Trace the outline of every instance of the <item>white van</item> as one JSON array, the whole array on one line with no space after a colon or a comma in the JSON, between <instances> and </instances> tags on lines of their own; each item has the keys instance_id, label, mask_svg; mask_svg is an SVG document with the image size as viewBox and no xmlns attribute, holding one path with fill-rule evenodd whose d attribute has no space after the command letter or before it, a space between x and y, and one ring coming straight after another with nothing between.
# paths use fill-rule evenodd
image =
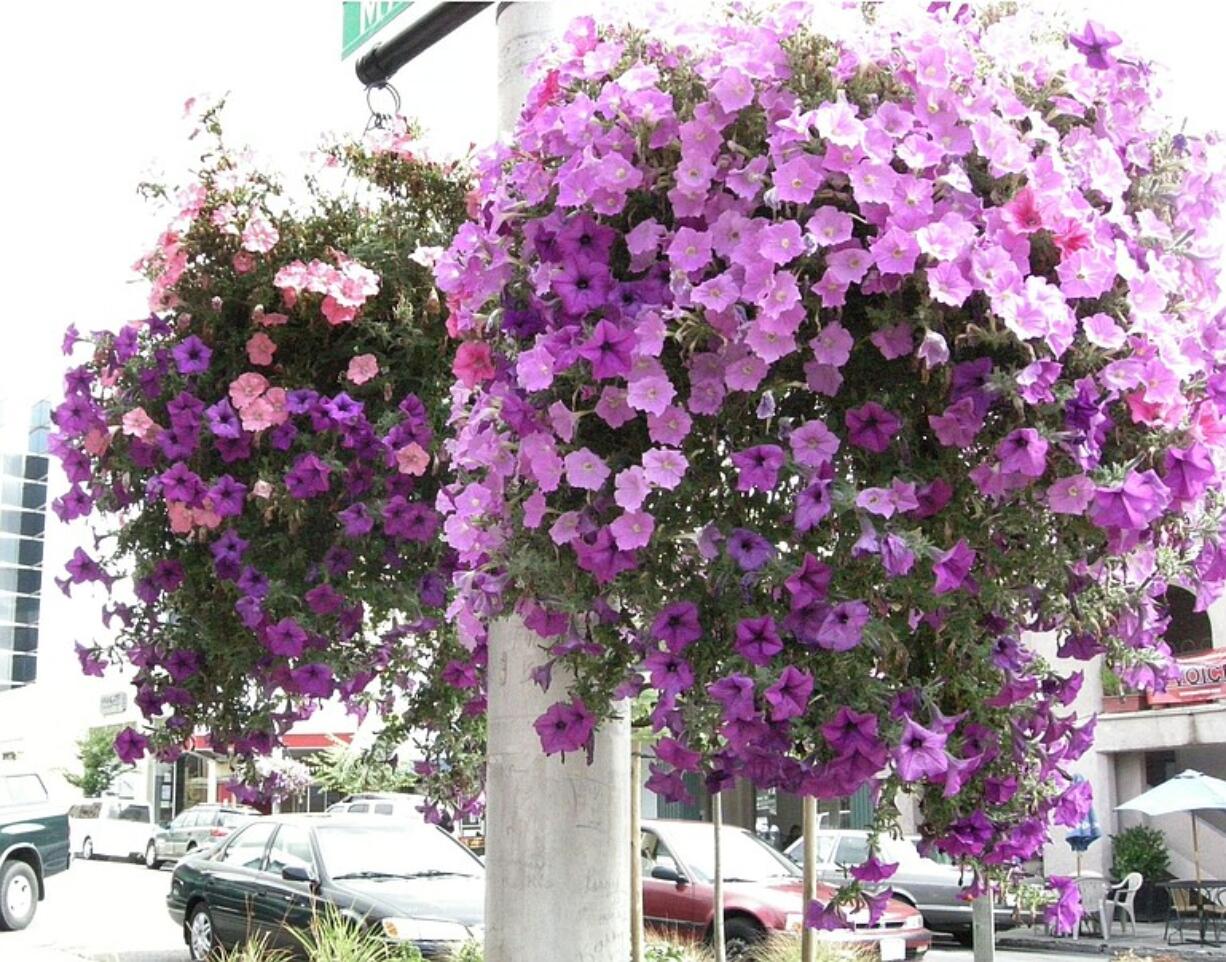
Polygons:
<instances>
[{"instance_id":1,"label":"white van","mask_svg":"<svg viewBox=\"0 0 1226 962\"><path fill-rule=\"evenodd\" d=\"M157 829L152 806L146 802L111 796L83 800L69 809L69 824L73 850L84 859L99 857L129 858L140 861Z\"/></svg>"}]
</instances>

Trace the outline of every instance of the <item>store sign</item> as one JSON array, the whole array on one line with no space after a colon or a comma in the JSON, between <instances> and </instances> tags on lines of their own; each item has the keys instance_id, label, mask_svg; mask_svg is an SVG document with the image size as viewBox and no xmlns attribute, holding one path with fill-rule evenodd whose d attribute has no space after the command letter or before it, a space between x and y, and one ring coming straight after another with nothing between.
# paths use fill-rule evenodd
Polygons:
<instances>
[{"instance_id":1,"label":"store sign","mask_svg":"<svg viewBox=\"0 0 1226 962\"><path fill-rule=\"evenodd\" d=\"M351 55L396 17L412 5L412 2L390 2L386 0L363 0L358 2L347 0L342 4L343 14L342 41L342 59Z\"/></svg>"},{"instance_id":2,"label":"store sign","mask_svg":"<svg viewBox=\"0 0 1226 962\"><path fill-rule=\"evenodd\" d=\"M119 692L105 695L100 698L100 713L105 716L121 714L127 710L128 702L128 696L126 692Z\"/></svg>"},{"instance_id":3,"label":"store sign","mask_svg":"<svg viewBox=\"0 0 1226 962\"><path fill-rule=\"evenodd\" d=\"M1200 703L1226 699L1226 649L1215 649L1201 654L1182 656L1176 659L1180 674L1178 683L1169 685L1166 692L1147 694L1147 702L1154 707L1164 707L1176 705Z\"/></svg>"}]
</instances>

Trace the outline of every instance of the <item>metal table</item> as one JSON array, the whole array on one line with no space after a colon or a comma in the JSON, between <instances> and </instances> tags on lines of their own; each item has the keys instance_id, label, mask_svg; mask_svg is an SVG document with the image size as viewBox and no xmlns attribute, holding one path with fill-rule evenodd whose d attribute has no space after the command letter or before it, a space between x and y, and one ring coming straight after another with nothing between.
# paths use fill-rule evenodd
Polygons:
<instances>
[{"instance_id":1,"label":"metal table","mask_svg":"<svg viewBox=\"0 0 1226 962\"><path fill-rule=\"evenodd\" d=\"M1206 906L1211 905L1219 909L1224 908L1223 896L1226 891L1226 880L1195 880L1182 879L1159 883L1159 886L1172 892L1176 890L1187 891L1197 902L1197 916L1199 924L1199 944L1220 945L1216 940L1217 932L1217 921L1226 920L1226 914L1215 914L1215 941L1209 941L1206 936L1206 932L1209 916L1206 912ZM1182 921L1179 926L1181 937L1183 934ZM1168 944L1170 944L1168 931Z\"/></svg>"}]
</instances>

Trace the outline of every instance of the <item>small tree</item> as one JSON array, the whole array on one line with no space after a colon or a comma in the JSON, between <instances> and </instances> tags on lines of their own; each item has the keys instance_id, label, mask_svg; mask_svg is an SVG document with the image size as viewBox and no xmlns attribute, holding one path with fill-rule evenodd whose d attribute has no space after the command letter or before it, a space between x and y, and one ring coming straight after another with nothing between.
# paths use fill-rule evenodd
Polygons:
<instances>
[{"instance_id":1,"label":"small tree","mask_svg":"<svg viewBox=\"0 0 1226 962\"><path fill-rule=\"evenodd\" d=\"M414 787L415 779L411 771L397 767L395 760L377 751L360 752L338 742L309 760L309 766L316 781L321 787L344 795L373 791L409 791Z\"/></svg>"},{"instance_id":2,"label":"small tree","mask_svg":"<svg viewBox=\"0 0 1226 962\"><path fill-rule=\"evenodd\" d=\"M79 789L88 797L98 796L109 789L120 774L129 768L115 754L114 739L119 726L107 726L92 729L82 738L77 741L77 756L82 769L80 774L65 773L65 779L73 786Z\"/></svg>"}]
</instances>

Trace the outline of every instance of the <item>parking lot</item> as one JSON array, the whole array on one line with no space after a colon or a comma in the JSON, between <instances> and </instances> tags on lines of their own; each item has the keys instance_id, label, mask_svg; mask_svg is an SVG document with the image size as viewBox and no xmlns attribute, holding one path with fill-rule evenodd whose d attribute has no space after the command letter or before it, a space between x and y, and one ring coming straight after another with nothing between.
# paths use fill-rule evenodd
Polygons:
<instances>
[{"instance_id":1,"label":"parking lot","mask_svg":"<svg viewBox=\"0 0 1226 962\"><path fill-rule=\"evenodd\" d=\"M16 962L188 962L188 953L164 906L171 868L152 872L137 864L115 861L84 861L77 859L69 871L48 880L48 898L41 904L34 922L26 931L0 934L0 961ZM949 944L942 944L927 956L931 962L970 962L972 953ZM1000 962L1053 962L1068 956L1002 951L996 956Z\"/></svg>"},{"instance_id":2,"label":"parking lot","mask_svg":"<svg viewBox=\"0 0 1226 962\"><path fill-rule=\"evenodd\" d=\"M0 933L0 959L9 962L66 962L70 959L84 959L93 962L187 962L188 954L180 936L165 909L164 900L169 887L171 868L153 872L138 864L115 861L84 861L76 858L68 872L57 875L47 881L47 895L30 927L22 932Z\"/></svg>"}]
</instances>

